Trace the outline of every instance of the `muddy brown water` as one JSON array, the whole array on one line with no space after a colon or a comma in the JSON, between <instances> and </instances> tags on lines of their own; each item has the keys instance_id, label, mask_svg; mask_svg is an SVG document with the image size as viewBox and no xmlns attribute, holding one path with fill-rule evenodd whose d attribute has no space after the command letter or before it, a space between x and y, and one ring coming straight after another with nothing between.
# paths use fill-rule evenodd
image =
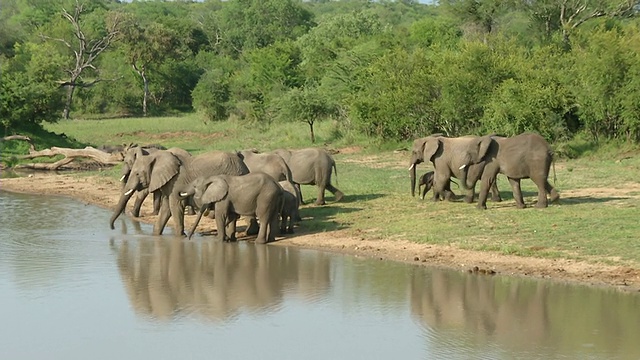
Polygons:
<instances>
[{"instance_id":1,"label":"muddy brown water","mask_svg":"<svg viewBox=\"0 0 640 360\"><path fill-rule=\"evenodd\" d=\"M502 276L479 275L279 246L258 246L245 242L226 245L201 236L189 241L168 236L150 237L151 227L123 217L112 232L108 226L110 211L61 197L0 192L0 359L250 359L538 359L559 358L582 359L640 359L640 294L624 293L614 290Z\"/></svg>"}]
</instances>

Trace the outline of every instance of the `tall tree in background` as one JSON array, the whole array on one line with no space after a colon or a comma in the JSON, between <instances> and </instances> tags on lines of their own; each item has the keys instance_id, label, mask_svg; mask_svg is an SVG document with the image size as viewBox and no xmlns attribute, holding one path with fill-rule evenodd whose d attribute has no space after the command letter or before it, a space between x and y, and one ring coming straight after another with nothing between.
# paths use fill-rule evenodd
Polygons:
<instances>
[{"instance_id":1,"label":"tall tree in background","mask_svg":"<svg viewBox=\"0 0 640 360\"><path fill-rule=\"evenodd\" d=\"M221 23L220 32L225 46L231 47L238 53L245 49L262 48L274 43L279 40L294 39L307 32L313 24L311 13L297 1L289 0L230 0L227 5L222 8L220 19Z\"/></svg>"},{"instance_id":2,"label":"tall tree in background","mask_svg":"<svg viewBox=\"0 0 640 360\"><path fill-rule=\"evenodd\" d=\"M161 62L168 57L172 57L175 52L178 48L178 40L174 33L169 29L161 24L154 22L143 25L139 20L134 17L129 17L122 31L123 49L129 63L142 80L143 84L143 94L142 109L145 117L148 111L148 103L150 95L149 83L150 85L149 71L154 65Z\"/></svg>"},{"instance_id":3,"label":"tall tree in background","mask_svg":"<svg viewBox=\"0 0 640 360\"><path fill-rule=\"evenodd\" d=\"M484 43L487 43L487 37L496 31L500 19L509 9L513 9L515 3L511 0L443 0L439 2L444 8L462 21L466 28L466 33L479 33Z\"/></svg>"},{"instance_id":4,"label":"tall tree in background","mask_svg":"<svg viewBox=\"0 0 640 360\"><path fill-rule=\"evenodd\" d=\"M42 35L43 38L53 40L61 43L73 53L74 57L74 61L71 66L67 67L65 71L68 75L67 79L60 82L61 86L67 87L67 93L65 105L63 112L63 118L68 119L70 113L71 105L76 87L90 87L102 80L96 73L95 63L98 56L106 50L113 42L120 30L120 26L122 21L122 14L115 12L108 12L104 20L104 28L99 30L95 29L91 29L94 37L89 37L83 23L81 21L81 16L89 12L85 3L76 0L74 9L71 13L63 7L61 16L72 25L72 37L53 37ZM94 79L86 81L82 75L89 70L93 70ZM90 5L97 5L93 3Z\"/></svg>"}]
</instances>

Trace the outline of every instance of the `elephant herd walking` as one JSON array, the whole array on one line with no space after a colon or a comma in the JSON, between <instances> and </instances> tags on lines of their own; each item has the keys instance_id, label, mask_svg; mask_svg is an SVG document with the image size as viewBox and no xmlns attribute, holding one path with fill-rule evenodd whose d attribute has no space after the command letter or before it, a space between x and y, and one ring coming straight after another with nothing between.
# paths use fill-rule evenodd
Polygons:
<instances>
[{"instance_id":1,"label":"elephant herd walking","mask_svg":"<svg viewBox=\"0 0 640 360\"><path fill-rule=\"evenodd\" d=\"M496 184L496 176L501 173L507 177L512 188L517 208L525 208L520 185L520 180L530 178L538 187L538 200L535 207L547 207L548 199L552 202L559 198L558 191L547 181L553 159L553 153L547 141L538 134L526 133L512 137L504 137L493 135L450 138L438 134L416 139L413 145L410 163L411 189L412 196L415 196L416 172L416 165L428 161L433 164L434 170L423 175L420 180L420 184L425 186L422 196L432 187L434 201L442 199L451 200L454 195L450 187L451 178L457 178L460 182L460 187L466 191L465 202L473 202L475 193L475 186L478 181L481 183L477 207L485 210L489 191L492 191L492 200L497 201L501 200Z\"/></svg>"},{"instance_id":2,"label":"elephant herd walking","mask_svg":"<svg viewBox=\"0 0 640 360\"><path fill-rule=\"evenodd\" d=\"M247 216L250 224L246 234L257 234L256 243L265 243L275 240L276 232L289 233L293 232L293 222L300 220L298 208L302 201L300 185L315 185L319 188L316 204L325 205L324 193L325 189L333 193L338 202L344 195L331 184L332 171L337 172L334 160L326 150L315 148L289 151L283 149L263 154L253 150L235 152L213 151L194 156L180 148L162 149L149 149L135 146L124 149L124 161L122 178L123 186L119 201L110 220L110 228L115 229L115 221L124 211L131 197L137 193L132 215L139 216L142 203L150 192L154 197L154 214L158 215L153 231L154 235L161 235L169 219L173 218L174 228L176 235L186 235L184 223L185 207L194 207L199 213L193 229L189 233L190 238L204 213L213 212L217 227L217 238L221 240L235 240L236 222L240 216Z\"/></svg>"}]
</instances>

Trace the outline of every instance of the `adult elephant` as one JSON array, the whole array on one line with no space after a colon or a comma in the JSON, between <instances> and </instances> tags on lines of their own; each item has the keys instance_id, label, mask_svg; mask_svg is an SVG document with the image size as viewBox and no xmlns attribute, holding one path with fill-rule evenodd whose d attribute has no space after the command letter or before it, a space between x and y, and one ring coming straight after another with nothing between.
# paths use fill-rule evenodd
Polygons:
<instances>
[{"instance_id":1,"label":"adult elephant","mask_svg":"<svg viewBox=\"0 0 640 360\"><path fill-rule=\"evenodd\" d=\"M203 214L212 209L215 215L216 225L218 231L217 238L221 240L235 240L236 221L239 216L256 216L260 221L260 228L255 242L262 244L275 240L275 235L278 224L279 215L283 205L283 189L272 177L264 173L256 172L241 176L227 175L201 176L196 179L179 194L183 198L192 198L193 203L200 211L195 223L189 234L189 239L195 230Z\"/></svg>"},{"instance_id":2,"label":"adult elephant","mask_svg":"<svg viewBox=\"0 0 640 360\"><path fill-rule=\"evenodd\" d=\"M123 182L123 187L127 181L131 172L132 167L137 157L148 155L157 151L167 151L175 155L183 162L190 158L191 154L187 151L176 147L164 150L157 147L150 147L128 146L123 150L124 158L120 181ZM139 218L142 205L149 193L149 188L144 189L136 192L136 199L132 210L131 215ZM160 210L160 200L161 196L160 191L155 191L153 194L153 210L152 215L157 215Z\"/></svg>"},{"instance_id":3,"label":"adult elephant","mask_svg":"<svg viewBox=\"0 0 640 360\"><path fill-rule=\"evenodd\" d=\"M492 141L491 136L469 136L453 138L444 137L440 133L414 140L410 162L411 194L415 197L416 171L417 164L427 161L432 162L435 170L433 179L434 201L441 199L452 200L454 195L450 188L450 182L451 176L460 179L460 185L467 193L464 200L469 203L473 202L476 182L481 178L485 163L477 157L486 153ZM492 191L492 200L497 201L502 201L494 181Z\"/></svg>"},{"instance_id":4,"label":"adult elephant","mask_svg":"<svg viewBox=\"0 0 640 360\"><path fill-rule=\"evenodd\" d=\"M254 150L243 150L236 153L243 159L250 172L263 172L273 177L277 181L292 181L292 173L289 167L283 158L279 155L272 153L260 153Z\"/></svg>"},{"instance_id":5,"label":"adult elephant","mask_svg":"<svg viewBox=\"0 0 640 360\"><path fill-rule=\"evenodd\" d=\"M280 156L285 160L291 171L294 183L304 185L316 185L318 189L318 195L315 204L320 205L325 205L325 189L334 194L336 201L340 201L345 196L341 191L331 184L332 171L334 171L337 178L337 170L334 159L326 150L318 148L303 148L305 149L294 150L278 149L271 152Z\"/></svg>"},{"instance_id":6,"label":"adult elephant","mask_svg":"<svg viewBox=\"0 0 640 360\"><path fill-rule=\"evenodd\" d=\"M511 137L491 137L490 147L483 153L476 153L472 155L472 162L485 164L481 179L481 186L477 208L486 209L486 201L488 190L495 183L495 179L498 173L504 174L508 179L513 191L513 196L518 208L525 208L520 183L521 179L530 178L536 185L538 189L538 199L536 207L543 208L548 206L547 194L549 194L551 203L560 198L557 190L549 183L548 177L553 158L553 152L549 144L542 136L532 133L526 133Z\"/></svg>"},{"instance_id":7,"label":"adult elephant","mask_svg":"<svg viewBox=\"0 0 640 360\"><path fill-rule=\"evenodd\" d=\"M180 191L197 178L201 176L226 175L244 175L249 173L247 166L237 154L228 152L216 151L206 153L183 160L168 151L158 151L145 156L139 154L134 163L127 181L124 186L122 194L110 221L111 229L114 229L114 222L126 206L133 193L148 188L149 192L160 191L161 197L161 208L156 222L153 229L153 234L158 235L162 233L169 218L173 216L174 220L174 231L179 235L184 235L184 201L179 195Z\"/></svg>"}]
</instances>

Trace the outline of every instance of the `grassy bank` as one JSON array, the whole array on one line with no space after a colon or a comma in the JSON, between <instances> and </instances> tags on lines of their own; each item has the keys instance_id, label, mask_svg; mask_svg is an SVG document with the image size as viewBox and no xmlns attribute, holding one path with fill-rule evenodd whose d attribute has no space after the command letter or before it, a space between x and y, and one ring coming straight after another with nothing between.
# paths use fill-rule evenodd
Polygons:
<instances>
[{"instance_id":1,"label":"grassy bank","mask_svg":"<svg viewBox=\"0 0 640 360\"><path fill-rule=\"evenodd\" d=\"M598 260L613 264L640 266L640 223L638 218L640 202L640 157L633 150L609 148L572 160L558 160L555 165L557 180L555 185L561 193L561 201L545 209L516 209L508 182L500 175L498 185L505 200L501 203L488 203L489 210L481 211L469 204L425 201L410 196L408 168L410 143L380 145L351 133L341 131L331 122L316 123L317 146L324 146L341 151L334 156L338 165L337 185L346 195L345 201L334 204L328 195L328 205L323 207L307 206L302 209L302 216L308 219L301 225L306 229L319 232L343 228L353 235L365 238L404 239L422 243L454 245L466 249L497 251L506 254L546 257L564 257L585 260ZM265 127L228 122L204 124L195 117L162 118L67 121L47 126L48 131L65 134L73 143L90 145L136 143L159 143L167 147L178 146L195 153L216 149L225 150L252 148L267 150L283 147L296 148L311 146L308 127L305 123L281 124ZM530 180L523 180L524 201L531 205L536 196L536 188ZM315 187L303 186L303 195L307 201L315 199ZM105 176L117 177L118 169L105 172ZM419 172L427 171L431 166L421 165Z\"/></svg>"}]
</instances>

